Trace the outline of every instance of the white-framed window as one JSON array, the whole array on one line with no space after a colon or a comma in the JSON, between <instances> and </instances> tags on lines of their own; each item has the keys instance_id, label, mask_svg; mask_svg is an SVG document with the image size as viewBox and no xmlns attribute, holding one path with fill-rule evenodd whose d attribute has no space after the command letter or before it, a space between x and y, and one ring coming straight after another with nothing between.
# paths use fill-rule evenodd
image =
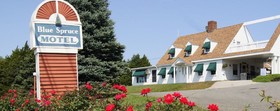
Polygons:
<instances>
[{"instance_id":1,"label":"white-framed window","mask_svg":"<svg viewBox=\"0 0 280 111\"><path fill-rule=\"evenodd\" d=\"M138 76L140 77L136 77L136 82L138 83L142 83L147 82L147 77L145 76Z\"/></svg>"}]
</instances>

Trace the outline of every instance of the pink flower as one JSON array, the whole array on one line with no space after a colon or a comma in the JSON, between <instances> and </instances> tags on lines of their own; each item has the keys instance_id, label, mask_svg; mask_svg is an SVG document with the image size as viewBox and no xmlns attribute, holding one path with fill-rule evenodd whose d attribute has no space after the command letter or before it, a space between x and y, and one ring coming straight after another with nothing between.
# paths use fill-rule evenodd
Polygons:
<instances>
[{"instance_id":1,"label":"pink flower","mask_svg":"<svg viewBox=\"0 0 280 111\"><path fill-rule=\"evenodd\" d=\"M16 93L18 92L14 89L13 92Z\"/></svg>"},{"instance_id":2,"label":"pink flower","mask_svg":"<svg viewBox=\"0 0 280 111\"><path fill-rule=\"evenodd\" d=\"M172 104L174 100L173 96L170 94L168 94L164 96L164 102L167 104Z\"/></svg>"},{"instance_id":3,"label":"pink flower","mask_svg":"<svg viewBox=\"0 0 280 111\"><path fill-rule=\"evenodd\" d=\"M146 110L149 111L149 110L152 106L152 102L148 102L146 105Z\"/></svg>"},{"instance_id":4,"label":"pink flower","mask_svg":"<svg viewBox=\"0 0 280 111\"><path fill-rule=\"evenodd\" d=\"M179 92L174 92L173 95L174 97L179 98L182 96Z\"/></svg>"},{"instance_id":5,"label":"pink flower","mask_svg":"<svg viewBox=\"0 0 280 111\"><path fill-rule=\"evenodd\" d=\"M162 102L162 98L159 97L157 100L158 103Z\"/></svg>"},{"instance_id":6,"label":"pink flower","mask_svg":"<svg viewBox=\"0 0 280 111\"><path fill-rule=\"evenodd\" d=\"M88 90L92 90L92 87L90 83L88 82L86 83L86 87Z\"/></svg>"},{"instance_id":7,"label":"pink flower","mask_svg":"<svg viewBox=\"0 0 280 111\"><path fill-rule=\"evenodd\" d=\"M15 101L15 99L10 99L10 104L13 105L14 105Z\"/></svg>"},{"instance_id":8,"label":"pink flower","mask_svg":"<svg viewBox=\"0 0 280 111\"><path fill-rule=\"evenodd\" d=\"M118 100L122 99L122 95L121 94L117 94L116 96L115 94L115 100L120 101Z\"/></svg>"},{"instance_id":9,"label":"pink flower","mask_svg":"<svg viewBox=\"0 0 280 111\"><path fill-rule=\"evenodd\" d=\"M108 104L106 107L106 111L113 111L114 107L115 109L115 104Z\"/></svg>"},{"instance_id":10,"label":"pink flower","mask_svg":"<svg viewBox=\"0 0 280 111\"><path fill-rule=\"evenodd\" d=\"M180 102L183 104L188 104L188 101L186 97L182 97L181 99L180 97Z\"/></svg>"},{"instance_id":11,"label":"pink flower","mask_svg":"<svg viewBox=\"0 0 280 111\"><path fill-rule=\"evenodd\" d=\"M218 111L219 109L217 105L215 104L209 104L208 107L209 110L212 111Z\"/></svg>"},{"instance_id":12,"label":"pink flower","mask_svg":"<svg viewBox=\"0 0 280 111\"><path fill-rule=\"evenodd\" d=\"M195 102L188 101L190 102L187 103L189 107L194 107L196 105Z\"/></svg>"},{"instance_id":13,"label":"pink flower","mask_svg":"<svg viewBox=\"0 0 280 111\"><path fill-rule=\"evenodd\" d=\"M35 95L34 90L30 90L29 93L30 96L34 95L34 93Z\"/></svg>"},{"instance_id":14,"label":"pink flower","mask_svg":"<svg viewBox=\"0 0 280 111\"><path fill-rule=\"evenodd\" d=\"M20 111L20 109L16 109L15 111Z\"/></svg>"},{"instance_id":15,"label":"pink flower","mask_svg":"<svg viewBox=\"0 0 280 111\"><path fill-rule=\"evenodd\" d=\"M17 94L14 94L13 98L17 98Z\"/></svg>"},{"instance_id":16,"label":"pink flower","mask_svg":"<svg viewBox=\"0 0 280 111\"><path fill-rule=\"evenodd\" d=\"M133 106L129 106L126 111L133 111Z\"/></svg>"},{"instance_id":17,"label":"pink flower","mask_svg":"<svg viewBox=\"0 0 280 111\"><path fill-rule=\"evenodd\" d=\"M116 84L114 84L113 87L115 89L119 89L120 85Z\"/></svg>"},{"instance_id":18,"label":"pink flower","mask_svg":"<svg viewBox=\"0 0 280 111\"><path fill-rule=\"evenodd\" d=\"M55 90L51 90L50 92L53 96L54 94L55 96L56 92Z\"/></svg>"}]
</instances>

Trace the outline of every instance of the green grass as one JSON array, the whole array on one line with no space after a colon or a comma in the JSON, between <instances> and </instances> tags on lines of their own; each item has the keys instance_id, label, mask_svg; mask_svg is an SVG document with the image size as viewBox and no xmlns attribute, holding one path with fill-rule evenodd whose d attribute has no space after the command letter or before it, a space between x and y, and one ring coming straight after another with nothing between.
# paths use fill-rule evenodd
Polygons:
<instances>
[{"instance_id":1,"label":"green grass","mask_svg":"<svg viewBox=\"0 0 280 111\"><path fill-rule=\"evenodd\" d=\"M252 80L255 82L269 82L276 81L280 81L280 74L272 74L270 75L262 76L258 76Z\"/></svg>"},{"instance_id":2,"label":"green grass","mask_svg":"<svg viewBox=\"0 0 280 111\"><path fill-rule=\"evenodd\" d=\"M125 97L125 101L122 104L127 106L132 105L133 105L134 110L137 111L141 111L145 109L145 106L147 102L147 97L142 97L144 96L138 95L128 94L126 98ZM207 110L202 108L198 106L197 106L195 107L194 107L193 111L207 111ZM151 101L156 101L157 98L155 97L150 97L149 95L148 99Z\"/></svg>"},{"instance_id":3,"label":"green grass","mask_svg":"<svg viewBox=\"0 0 280 111\"><path fill-rule=\"evenodd\" d=\"M152 85L136 86L129 86L127 87L128 91L128 93L138 93L140 94L142 89L147 88L151 88L151 92L160 92L171 91L186 90L190 90L203 89L211 87L215 82L216 81L209 81L207 82L192 83L188 83L172 84L162 84Z\"/></svg>"}]
</instances>

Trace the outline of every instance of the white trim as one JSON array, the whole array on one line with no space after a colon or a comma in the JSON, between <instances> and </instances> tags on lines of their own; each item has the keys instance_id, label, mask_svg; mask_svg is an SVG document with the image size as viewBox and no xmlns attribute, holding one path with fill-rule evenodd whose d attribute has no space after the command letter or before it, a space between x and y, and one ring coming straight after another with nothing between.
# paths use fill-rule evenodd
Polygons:
<instances>
[{"instance_id":1,"label":"white trim","mask_svg":"<svg viewBox=\"0 0 280 111\"><path fill-rule=\"evenodd\" d=\"M40 101L41 97L41 92L40 87L41 89L40 84L40 73L39 58L39 53L35 53L35 58L36 56L35 60L36 66L36 89L37 97Z\"/></svg>"},{"instance_id":2,"label":"white trim","mask_svg":"<svg viewBox=\"0 0 280 111\"><path fill-rule=\"evenodd\" d=\"M243 57L252 56L257 55L268 54L272 54L272 53L268 51L269 52L264 52L254 53L242 55L240 55L225 57L218 58L208 59L201 60L191 61L194 63L200 62L211 61L219 60L226 59L234 58Z\"/></svg>"},{"instance_id":3,"label":"white trim","mask_svg":"<svg viewBox=\"0 0 280 111\"><path fill-rule=\"evenodd\" d=\"M77 80L77 90L79 90L79 81L78 68L78 55L76 53L76 68L77 78L76 76Z\"/></svg>"},{"instance_id":4,"label":"white trim","mask_svg":"<svg viewBox=\"0 0 280 111\"><path fill-rule=\"evenodd\" d=\"M76 49L71 49L69 48L70 49L63 48L65 49L60 48L62 49L56 48L37 48L35 51L35 53L73 53L77 54L78 52L78 50Z\"/></svg>"},{"instance_id":5,"label":"white trim","mask_svg":"<svg viewBox=\"0 0 280 111\"><path fill-rule=\"evenodd\" d=\"M269 21L273 20L280 19L280 15L275 15L277 16L273 16L264 18L251 21L246 22L245 21L243 25L250 25L263 22Z\"/></svg>"},{"instance_id":6,"label":"white trim","mask_svg":"<svg viewBox=\"0 0 280 111\"><path fill-rule=\"evenodd\" d=\"M135 70L144 69L157 68L156 66L146 66L148 67L143 67L131 68L131 70Z\"/></svg>"}]
</instances>

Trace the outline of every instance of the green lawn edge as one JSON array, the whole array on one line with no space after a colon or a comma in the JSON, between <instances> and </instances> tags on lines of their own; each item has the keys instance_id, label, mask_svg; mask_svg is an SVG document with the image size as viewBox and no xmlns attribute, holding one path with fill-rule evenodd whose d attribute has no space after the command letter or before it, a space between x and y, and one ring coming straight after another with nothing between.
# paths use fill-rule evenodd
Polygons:
<instances>
[{"instance_id":1,"label":"green lawn edge","mask_svg":"<svg viewBox=\"0 0 280 111\"><path fill-rule=\"evenodd\" d=\"M252 80L255 82L266 82L279 81L280 79L280 74L269 74L271 75L262 76L258 76Z\"/></svg>"},{"instance_id":2,"label":"green lawn edge","mask_svg":"<svg viewBox=\"0 0 280 111\"><path fill-rule=\"evenodd\" d=\"M185 83L169 84L161 84L151 85L135 86L129 86L127 87L128 93L138 93L140 94L142 89L146 88L150 88L151 90L151 92L162 92L173 91L186 90L190 90L205 89L210 87L217 81L209 81L205 82L189 83Z\"/></svg>"}]
</instances>

